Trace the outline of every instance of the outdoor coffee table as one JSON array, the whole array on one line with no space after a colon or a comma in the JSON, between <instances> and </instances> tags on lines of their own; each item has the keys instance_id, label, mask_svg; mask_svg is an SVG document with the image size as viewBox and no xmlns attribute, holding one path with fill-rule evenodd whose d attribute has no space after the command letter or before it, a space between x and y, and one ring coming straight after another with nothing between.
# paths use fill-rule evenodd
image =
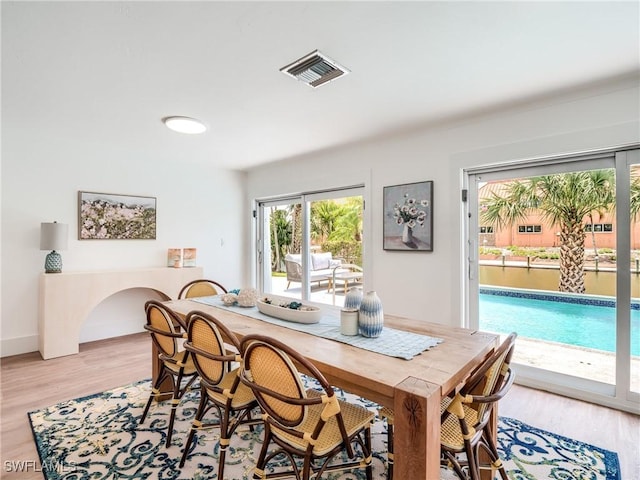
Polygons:
<instances>
[{"instance_id":1,"label":"outdoor coffee table","mask_svg":"<svg viewBox=\"0 0 640 480\"><path fill-rule=\"evenodd\" d=\"M356 283L361 281L363 276L363 272L344 271L346 272L335 272L335 278L336 282L340 281L344 282L344 293L346 294L349 283ZM332 288L335 290L335 286L333 284L334 274L325 276L328 280L328 285L327 292L330 292Z\"/></svg>"}]
</instances>

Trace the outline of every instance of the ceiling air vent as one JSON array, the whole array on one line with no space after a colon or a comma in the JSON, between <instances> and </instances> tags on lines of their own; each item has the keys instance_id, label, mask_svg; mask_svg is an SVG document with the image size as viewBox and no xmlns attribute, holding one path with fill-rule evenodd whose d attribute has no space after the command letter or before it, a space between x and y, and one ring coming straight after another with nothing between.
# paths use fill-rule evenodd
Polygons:
<instances>
[{"instance_id":1,"label":"ceiling air vent","mask_svg":"<svg viewBox=\"0 0 640 480\"><path fill-rule=\"evenodd\" d=\"M316 88L341 76L348 74L350 71L316 50L313 52L280 69L280 71L297 79L314 88Z\"/></svg>"}]
</instances>

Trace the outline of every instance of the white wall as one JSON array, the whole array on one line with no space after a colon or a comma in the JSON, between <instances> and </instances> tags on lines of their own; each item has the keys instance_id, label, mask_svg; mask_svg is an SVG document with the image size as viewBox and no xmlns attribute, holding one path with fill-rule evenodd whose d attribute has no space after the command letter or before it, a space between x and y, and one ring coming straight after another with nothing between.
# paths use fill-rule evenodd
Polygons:
<instances>
[{"instance_id":1,"label":"white wall","mask_svg":"<svg viewBox=\"0 0 640 480\"><path fill-rule=\"evenodd\" d=\"M275 163L251 170L248 175L247 192L249 200L290 192L293 184L299 190L325 189L343 184L347 180L358 180L365 183L370 199L367 203L369 226L364 235L365 247L366 289L375 289L383 301L385 312L456 325L462 322L461 195L461 171L463 167L524 159L546 155L602 148L640 141L640 104L637 78L629 78L564 94L560 97L521 105L501 112L447 125L424 127L398 136L376 139L360 144ZM382 247L382 195L384 186L424 180L434 180L434 249L433 253L384 251Z\"/></svg>"},{"instance_id":2,"label":"white wall","mask_svg":"<svg viewBox=\"0 0 640 480\"><path fill-rule=\"evenodd\" d=\"M191 164L185 158L148 158L147 152L135 152L109 138L101 145L85 144L81 138L63 138L42 132L31 132L25 126L5 123L3 127L2 150L2 254L1 258L2 280L0 354L4 356L38 350L37 310L38 306L38 277L42 274L46 253L39 250L40 222L58 221L69 224L69 246L62 254L64 271L117 269L166 265L166 254L169 247L197 247L197 264L204 268L204 275L232 288L243 285L246 278L244 255L248 247L247 234L250 223L240 212L247 212L244 173L213 169L207 166ZM157 197L157 240L135 240L77 241L77 190L149 196ZM133 290L106 299L92 314L81 337L83 341L139 331L144 323L143 300L152 293ZM164 292L174 297L179 292Z\"/></svg>"},{"instance_id":3,"label":"white wall","mask_svg":"<svg viewBox=\"0 0 640 480\"><path fill-rule=\"evenodd\" d=\"M249 237L251 203L255 198L362 183L366 185L367 215L365 262L367 287L378 291L387 312L458 325L461 316L460 199L460 173L461 167L640 142L638 79L631 79L568 94L562 97L448 125L427 126L393 137L387 137L256 168L246 174L213 169L181 158L147 158L146 152L132 152L115 140L99 145L87 144L82 139L31 131L24 125L3 125L1 192L2 221L0 354L4 356L37 350L38 277L43 270L45 252L39 251L39 223L54 220L70 224L69 249L62 252L65 271L164 266L168 247L197 247L199 264L207 275L232 288L246 285L251 275L250 266L254 246ZM77 241L77 190L157 196L158 230L155 241ZM434 180L434 253L386 252L382 248L382 187L421 180ZM127 321L114 332L103 325L112 317L132 316L130 321L142 325L142 312L133 313L141 298L131 291L126 298L110 299L92 314L83 338L88 340L130 331Z\"/></svg>"}]
</instances>

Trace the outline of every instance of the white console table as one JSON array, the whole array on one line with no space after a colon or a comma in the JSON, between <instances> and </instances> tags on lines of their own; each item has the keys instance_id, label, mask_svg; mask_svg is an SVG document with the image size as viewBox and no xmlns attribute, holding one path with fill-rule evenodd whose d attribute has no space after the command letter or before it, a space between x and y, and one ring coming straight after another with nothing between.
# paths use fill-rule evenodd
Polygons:
<instances>
[{"instance_id":1,"label":"white console table","mask_svg":"<svg viewBox=\"0 0 640 480\"><path fill-rule=\"evenodd\" d=\"M168 300L176 298L181 288L190 281L203 278L203 267L183 268L168 268L164 267L81 272L65 272L57 274L41 274L40 279L38 331L39 331L39 350L44 360L79 353L79 337L82 325L92 310L107 297L124 290L135 288L147 288L155 291Z\"/></svg>"}]
</instances>

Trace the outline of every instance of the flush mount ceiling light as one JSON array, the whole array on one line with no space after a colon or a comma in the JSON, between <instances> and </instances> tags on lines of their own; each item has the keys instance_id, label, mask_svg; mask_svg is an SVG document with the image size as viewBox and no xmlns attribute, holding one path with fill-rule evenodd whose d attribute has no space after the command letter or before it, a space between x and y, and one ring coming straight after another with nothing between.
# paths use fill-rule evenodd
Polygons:
<instances>
[{"instance_id":1,"label":"flush mount ceiling light","mask_svg":"<svg viewBox=\"0 0 640 480\"><path fill-rule=\"evenodd\" d=\"M280 69L281 72L307 84L313 88L316 88L351 72L350 71L317 50Z\"/></svg>"},{"instance_id":2,"label":"flush mount ceiling light","mask_svg":"<svg viewBox=\"0 0 640 480\"><path fill-rule=\"evenodd\" d=\"M172 130L180 133L191 134L197 134L205 132L208 128L200 121L193 118L182 116L172 116L161 119L167 127Z\"/></svg>"}]
</instances>

